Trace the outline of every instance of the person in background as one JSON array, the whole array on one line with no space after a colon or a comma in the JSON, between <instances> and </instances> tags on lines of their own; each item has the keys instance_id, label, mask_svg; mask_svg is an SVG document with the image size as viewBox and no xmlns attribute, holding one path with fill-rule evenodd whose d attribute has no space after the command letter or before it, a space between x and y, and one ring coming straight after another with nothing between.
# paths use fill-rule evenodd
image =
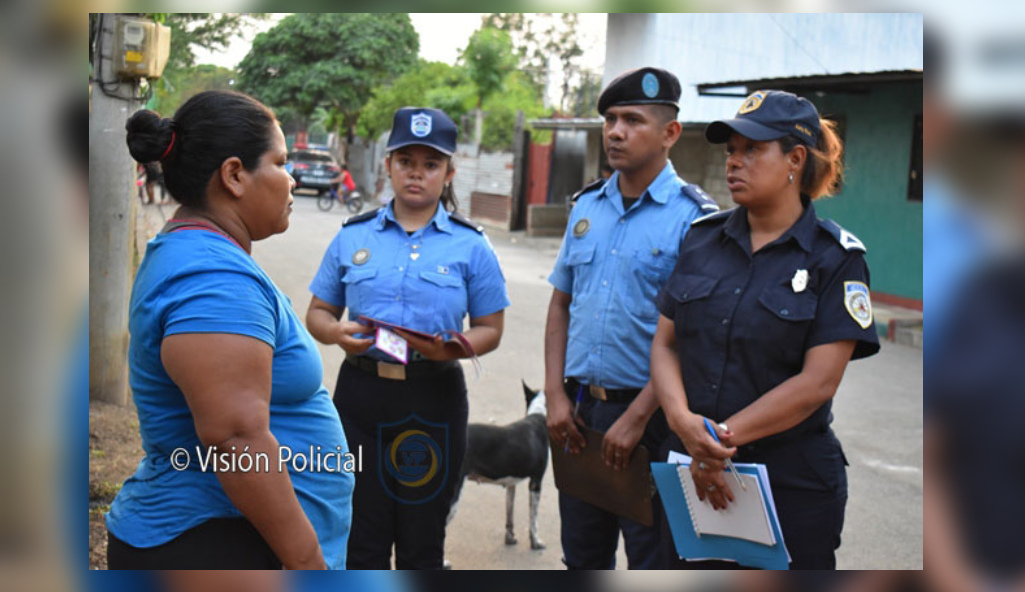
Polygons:
<instances>
[{"instance_id":1,"label":"person in background","mask_svg":"<svg viewBox=\"0 0 1025 592\"><path fill-rule=\"evenodd\" d=\"M167 195L167 190L164 181L163 171L159 162L154 162L150 163L143 163L145 175L144 189L146 193L147 199L146 203L151 204L155 203L155 187L160 187L160 199L159 204L164 205L169 202Z\"/></svg>"}]
</instances>

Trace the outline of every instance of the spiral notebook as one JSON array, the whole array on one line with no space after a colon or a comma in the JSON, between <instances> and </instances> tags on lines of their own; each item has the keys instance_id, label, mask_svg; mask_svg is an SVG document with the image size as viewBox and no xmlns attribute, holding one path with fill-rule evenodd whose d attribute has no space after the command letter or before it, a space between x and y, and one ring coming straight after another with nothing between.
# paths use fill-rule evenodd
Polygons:
<instances>
[{"instance_id":1,"label":"spiral notebook","mask_svg":"<svg viewBox=\"0 0 1025 592\"><path fill-rule=\"evenodd\" d=\"M692 459L688 456L671 451L667 462L651 464L652 474L658 489L677 553L683 559L694 561L713 559L733 561L748 567L785 570L789 568L790 558L779 522L765 465L736 463L736 468L746 485L749 494L757 494L762 500L756 504L754 495L748 498L730 474L726 478L738 501L731 504L736 515L729 514L705 516L716 512L707 501L698 501L689 469ZM770 535L766 536L764 528L767 522Z\"/></svg>"},{"instance_id":2,"label":"spiral notebook","mask_svg":"<svg viewBox=\"0 0 1025 592\"><path fill-rule=\"evenodd\" d=\"M676 470L684 493L694 530L697 536L712 535L724 536L742 539L769 546L774 545L776 540L770 524L768 510L765 505L759 481L755 476L741 473L739 476L746 486L746 491L738 486L731 476L728 482L735 499L725 509L715 510L707 499L703 501L699 499L689 467L685 465L679 465Z\"/></svg>"}]
</instances>

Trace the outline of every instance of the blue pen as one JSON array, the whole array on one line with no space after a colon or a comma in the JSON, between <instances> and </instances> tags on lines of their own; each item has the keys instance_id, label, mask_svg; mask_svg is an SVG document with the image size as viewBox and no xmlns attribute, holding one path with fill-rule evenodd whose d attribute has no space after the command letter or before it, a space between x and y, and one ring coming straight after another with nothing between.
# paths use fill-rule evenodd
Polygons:
<instances>
[{"instance_id":1,"label":"blue pen","mask_svg":"<svg viewBox=\"0 0 1025 592\"><path fill-rule=\"evenodd\" d=\"M731 459L727 458L725 461L728 468L732 473L743 490L746 491L746 487L742 480L740 479L739 474L734 465ZM703 419L706 429L717 443L722 444L711 421L706 418Z\"/></svg>"},{"instance_id":2,"label":"blue pen","mask_svg":"<svg viewBox=\"0 0 1025 592\"><path fill-rule=\"evenodd\" d=\"M579 408L583 398L584 386L580 385L576 396L572 418L575 420L578 414ZM569 439L567 438L564 450L564 452L568 452L568 445Z\"/></svg>"}]
</instances>

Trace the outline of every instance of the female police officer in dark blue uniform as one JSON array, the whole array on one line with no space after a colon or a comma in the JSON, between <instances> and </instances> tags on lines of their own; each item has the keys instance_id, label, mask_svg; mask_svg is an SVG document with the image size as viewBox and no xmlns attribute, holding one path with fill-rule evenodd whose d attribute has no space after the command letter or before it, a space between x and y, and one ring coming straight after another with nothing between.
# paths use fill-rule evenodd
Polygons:
<instances>
[{"instance_id":1,"label":"female police officer in dark blue uniform","mask_svg":"<svg viewBox=\"0 0 1025 592\"><path fill-rule=\"evenodd\" d=\"M845 457L831 427L831 402L849 360L876 354L879 347L872 316L863 243L834 223L817 218L811 200L830 193L840 176L842 147L831 123L820 118L814 106L805 99L780 91L757 91L744 101L735 119L711 123L705 133L710 142L727 144L726 177L733 199L740 207L696 220L682 245L677 267L656 300L661 316L652 349L652 381L675 437L695 459L691 472L703 500L706 496L716 508L726 507L733 494L723 472L724 459L735 453L734 461L766 463L784 537L795 569L834 569L847 496ZM723 423L718 431L724 446L717 445L702 427L704 417Z\"/></svg>"},{"instance_id":2,"label":"female police officer in dark blue uniform","mask_svg":"<svg viewBox=\"0 0 1025 592\"><path fill-rule=\"evenodd\" d=\"M492 352L498 345L503 328L503 310L510 304L497 258L481 228L456 213L451 183L455 171L450 158L456 147L456 126L444 112L434 109L403 108L397 111L387 147L386 165L396 197L389 206L348 219L332 242L310 287L313 296L306 321L312 335L325 344L338 344L348 353L340 370L334 399L353 451L361 448L364 461L355 483L348 568L389 569L393 544L398 568L442 568L445 521L466 448L467 396L462 369L455 359ZM366 337L372 329L356 321L361 315L424 333L460 332L468 314L471 328L463 334L471 351L454 340L420 338L400 330L413 353L408 364L395 364ZM348 320L341 317L348 308Z\"/></svg>"}]
</instances>

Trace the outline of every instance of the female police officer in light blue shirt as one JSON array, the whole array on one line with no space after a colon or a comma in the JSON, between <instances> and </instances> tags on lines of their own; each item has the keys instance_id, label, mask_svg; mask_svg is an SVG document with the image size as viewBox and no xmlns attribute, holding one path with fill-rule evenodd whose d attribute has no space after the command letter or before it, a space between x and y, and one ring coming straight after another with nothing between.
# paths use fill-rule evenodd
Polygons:
<instances>
[{"instance_id":1,"label":"female police officer in light blue shirt","mask_svg":"<svg viewBox=\"0 0 1025 592\"><path fill-rule=\"evenodd\" d=\"M306 321L311 332L320 342L339 345L348 353L340 370L334 399L353 449L361 446L366 461L357 477L348 564L349 568L388 569L394 544L397 568L441 569L443 561L445 522L466 448L467 396L463 373L457 359L488 353L497 347L502 334L504 309L510 304L496 255L480 227L456 213L451 184L455 171L450 158L456 147L456 126L448 116L438 109L403 108L396 112L385 162L396 197L388 206L348 219L332 242L310 287L313 296ZM398 364L374 345L369 325L356 321L362 316L437 336L430 340L398 330L413 352L408 364ZM462 331L465 316L470 316L470 328L463 334L471 349L440 334Z\"/></svg>"},{"instance_id":2,"label":"female police officer in light blue shirt","mask_svg":"<svg viewBox=\"0 0 1025 592\"><path fill-rule=\"evenodd\" d=\"M695 459L691 470L701 498L708 497L715 508L727 507L733 493L723 474L723 460L736 451L735 461L766 463L783 533L795 569L834 569L847 497L845 456L830 426L832 400L849 360L876 354L879 347L873 321L863 243L835 223L817 218L811 199L830 194L840 176L842 145L830 122L823 120L808 100L782 91L758 91L744 101L735 119L710 123L705 134L711 143L727 143L726 178L737 208L696 220L682 246L677 266L656 300L661 315L651 353L652 383L677 440ZM726 425L718 434L729 450L719 445L704 431L703 418Z\"/></svg>"}]
</instances>

